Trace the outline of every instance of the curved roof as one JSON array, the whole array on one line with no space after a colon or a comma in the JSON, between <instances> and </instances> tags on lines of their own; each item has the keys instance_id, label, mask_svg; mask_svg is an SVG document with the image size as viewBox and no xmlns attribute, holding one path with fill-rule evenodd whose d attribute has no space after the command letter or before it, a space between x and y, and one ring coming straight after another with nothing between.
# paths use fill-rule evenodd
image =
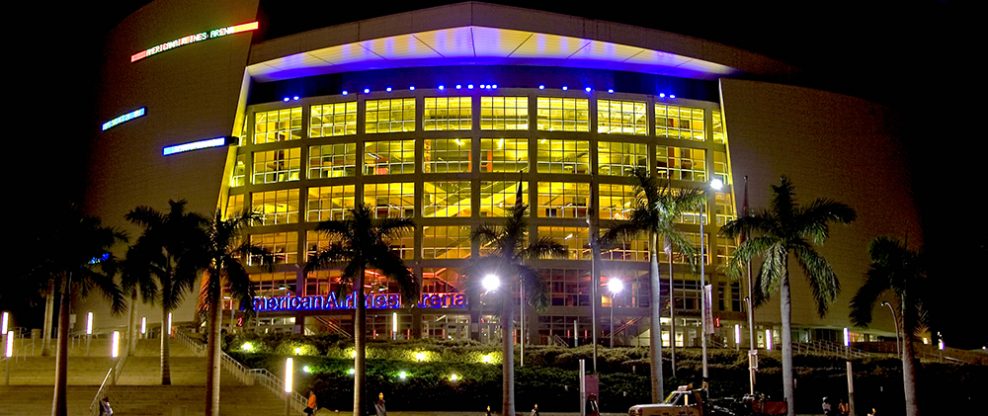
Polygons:
<instances>
[{"instance_id":1,"label":"curved roof","mask_svg":"<svg viewBox=\"0 0 988 416\"><path fill-rule=\"evenodd\" d=\"M324 28L265 41L252 47L248 69L251 76L261 82L352 71L416 66L489 65L531 65L618 70L701 79L711 79L740 74L766 76L794 72L792 67L766 57L713 42L646 28L519 8L482 3L468 2L404 13Z\"/></svg>"}]
</instances>

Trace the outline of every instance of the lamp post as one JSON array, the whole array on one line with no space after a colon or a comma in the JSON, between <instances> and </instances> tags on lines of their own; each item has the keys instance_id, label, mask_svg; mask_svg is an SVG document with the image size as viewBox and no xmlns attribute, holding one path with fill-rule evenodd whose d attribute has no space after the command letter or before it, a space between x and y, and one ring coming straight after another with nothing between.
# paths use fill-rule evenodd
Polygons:
<instances>
[{"instance_id":1,"label":"lamp post","mask_svg":"<svg viewBox=\"0 0 988 416\"><path fill-rule=\"evenodd\" d=\"M89 356L90 350L92 331L93 333L93 321L94 319L93 312L87 312L86 331L86 355Z\"/></svg>"},{"instance_id":2,"label":"lamp post","mask_svg":"<svg viewBox=\"0 0 988 416\"><path fill-rule=\"evenodd\" d=\"M890 303L886 301L881 303L881 306L887 307L891 313L895 330L896 336L896 344L897 356L901 357L900 343L899 326L897 318L894 310Z\"/></svg>"},{"instance_id":3,"label":"lamp post","mask_svg":"<svg viewBox=\"0 0 988 416\"><path fill-rule=\"evenodd\" d=\"M614 312L616 297L623 289L624 285L622 280L615 278L610 278L607 283L608 289L611 293L610 318L610 333L609 345L612 349L614 346Z\"/></svg>"},{"instance_id":4,"label":"lamp post","mask_svg":"<svg viewBox=\"0 0 988 416\"><path fill-rule=\"evenodd\" d=\"M706 221L706 197L700 208L700 249L701 299L701 339L702 361L702 377L706 380L709 376L708 371L707 348L707 330L706 319L707 315L706 298L705 263L706 263L704 225ZM722 190L723 182L719 179L713 179L709 184L710 188L716 191Z\"/></svg>"},{"instance_id":5,"label":"lamp post","mask_svg":"<svg viewBox=\"0 0 988 416\"><path fill-rule=\"evenodd\" d=\"M9 323L9 313L5 311L2 314L2 318L0 318L0 345L4 346L5 350L6 340L6 335L8 331Z\"/></svg>"},{"instance_id":6,"label":"lamp post","mask_svg":"<svg viewBox=\"0 0 988 416\"><path fill-rule=\"evenodd\" d=\"M285 415L288 416L290 415L290 404L291 394L293 390L293 358L287 357L285 364L285 380L284 384L285 402Z\"/></svg>"},{"instance_id":7,"label":"lamp post","mask_svg":"<svg viewBox=\"0 0 988 416\"><path fill-rule=\"evenodd\" d=\"M6 334L6 344L4 349L5 367L5 384L8 385L10 384L10 361L12 360L13 352L13 338L14 334L13 331L7 331Z\"/></svg>"},{"instance_id":8,"label":"lamp post","mask_svg":"<svg viewBox=\"0 0 988 416\"><path fill-rule=\"evenodd\" d=\"M112 335L111 350L111 356L113 364L112 373L112 385L116 385L117 379L117 366L119 358L120 331L113 331Z\"/></svg>"}]
</instances>

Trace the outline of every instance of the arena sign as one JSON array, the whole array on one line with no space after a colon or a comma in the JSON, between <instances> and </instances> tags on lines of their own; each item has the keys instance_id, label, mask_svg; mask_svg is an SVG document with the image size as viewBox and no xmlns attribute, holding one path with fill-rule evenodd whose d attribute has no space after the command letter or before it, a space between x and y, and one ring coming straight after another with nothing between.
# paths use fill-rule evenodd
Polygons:
<instances>
[{"instance_id":1,"label":"arena sign","mask_svg":"<svg viewBox=\"0 0 988 416\"><path fill-rule=\"evenodd\" d=\"M330 293L325 296L294 296L290 295L275 297L266 297L258 296L254 298L254 308L256 312L326 311L354 310L354 294L349 294L344 297L340 297L335 293ZM462 293L423 293L415 306L424 309L462 309L467 307L466 295ZM366 293L365 298L366 309L398 309L402 307L401 296L397 293Z\"/></svg>"},{"instance_id":2,"label":"arena sign","mask_svg":"<svg viewBox=\"0 0 988 416\"><path fill-rule=\"evenodd\" d=\"M238 33L257 30L259 26L258 21L248 23L215 29L185 36L168 42L165 42L142 51L135 53L131 56L131 62L135 62L143 59L155 54L186 45Z\"/></svg>"}]
</instances>

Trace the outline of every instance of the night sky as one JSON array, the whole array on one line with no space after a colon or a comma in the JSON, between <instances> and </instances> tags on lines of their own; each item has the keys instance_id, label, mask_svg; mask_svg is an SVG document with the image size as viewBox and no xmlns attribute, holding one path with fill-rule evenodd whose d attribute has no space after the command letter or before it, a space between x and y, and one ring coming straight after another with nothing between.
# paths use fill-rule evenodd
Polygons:
<instances>
[{"instance_id":1,"label":"night sky","mask_svg":"<svg viewBox=\"0 0 988 416\"><path fill-rule=\"evenodd\" d=\"M985 145L980 98L984 89L982 67L972 62L987 50L982 41L984 21L968 4L952 1L882 2L864 5L849 1L763 3L752 9L749 2L677 1L654 1L661 12L645 13L630 2L594 2L592 7L557 1L492 1L502 3L648 27L700 37L761 53L797 66L803 71L788 82L859 96L885 104L898 113L902 139L910 155L915 194L923 216L926 247L930 252L942 307L940 320L949 345L976 347L988 344L988 333L983 322L972 327L973 317L982 322L988 312L971 306L983 302L988 290L988 275L978 263L988 255L988 225L978 203ZM6 106L14 111L5 118L8 173L5 219L14 224L12 244L31 238L29 223L43 220L46 210L64 200L80 198L85 187L86 144L95 139L100 124L95 111L104 36L116 23L146 2L138 1L74 2L68 5L29 1L26 12L9 15L5 25L6 67L14 72L6 77ZM329 1L262 1L271 16L278 17L260 35L277 36L298 28L312 28L453 2L379 2L364 14L340 14L338 3ZM13 293L9 286L0 290L0 303ZM62 182L50 182L49 176L58 175Z\"/></svg>"}]
</instances>

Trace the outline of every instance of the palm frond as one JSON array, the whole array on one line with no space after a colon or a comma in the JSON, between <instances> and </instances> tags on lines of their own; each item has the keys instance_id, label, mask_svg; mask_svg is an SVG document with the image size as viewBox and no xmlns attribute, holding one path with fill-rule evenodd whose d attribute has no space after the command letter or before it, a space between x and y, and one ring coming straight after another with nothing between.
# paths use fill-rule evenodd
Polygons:
<instances>
[{"instance_id":1,"label":"palm frond","mask_svg":"<svg viewBox=\"0 0 988 416\"><path fill-rule=\"evenodd\" d=\"M379 250L374 257L369 263L369 266L379 270L385 276L397 283L403 302L407 305L417 303L420 293L420 285L416 277L408 268L400 257L395 252L385 249Z\"/></svg>"},{"instance_id":2,"label":"palm frond","mask_svg":"<svg viewBox=\"0 0 988 416\"><path fill-rule=\"evenodd\" d=\"M521 283L525 291L525 297L522 301L527 303L535 307L537 311L543 311L548 305L548 297L545 289L545 285L538 271L531 267L521 263L516 269Z\"/></svg>"},{"instance_id":3,"label":"palm frond","mask_svg":"<svg viewBox=\"0 0 988 416\"><path fill-rule=\"evenodd\" d=\"M794 255L804 272L809 284L817 310L819 316L823 318L826 314L830 304L835 300L840 291L840 284L838 279L829 262L818 253L818 252L808 245L793 245L792 250Z\"/></svg>"},{"instance_id":4,"label":"palm frond","mask_svg":"<svg viewBox=\"0 0 988 416\"><path fill-rule=\"evenodd\" d=\"M559 257L567 255L567 248L550 237L541 237L537 240L532 242L526 247L525 247L520 255L521 258L528 259L539 259L549 257Z\"/></svg>"},{"instance_id":5,"label":"palm frond","mask_svg":"<svg viewBox=\"0 0 988 416\"><path fill-rule=\"evenodd\" d=\"M378 226L381 236L387 239L393 239L401 237L414 230L415 224L413 220L405 218L391 218L382 220L381 221Z\"/></svg>"},{"instance_id":6,"label":"palm frond","mask_svg":"<svg viewBox=\"0 0 988 416\"><path fill-rule=\"evenodd\" d=\"M882 293L888 290L888 281L886 276L879 272L874 268L870 268L866 275L865 283L861 286L852 298L850 302L850 310L849 317L851 321L855 326L864 327L868 327L872 321L874 305L877 300Z\"/></svg>"}]
</instances>

